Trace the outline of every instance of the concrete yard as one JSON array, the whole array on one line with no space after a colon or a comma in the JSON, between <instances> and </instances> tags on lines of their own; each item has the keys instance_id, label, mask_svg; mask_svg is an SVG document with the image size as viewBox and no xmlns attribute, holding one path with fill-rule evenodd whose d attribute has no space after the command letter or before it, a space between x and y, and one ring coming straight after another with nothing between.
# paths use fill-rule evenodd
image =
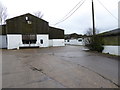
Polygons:
<instances>
[{"instance_id":1,"label":"concrete yard","mask_svg":"<svg viewBox=\"0 0 120 90\"><path fill-rule=\"evenodd\" d=\"M67 46L63 47L59 47L41 48L26 48L18 50L7 50L3 49L2 52L2 88L118 88L118 60L107 55L97 53L93 52L89 52L84 50L84 47L80 46Z\"/></svg>"}]
</instances>

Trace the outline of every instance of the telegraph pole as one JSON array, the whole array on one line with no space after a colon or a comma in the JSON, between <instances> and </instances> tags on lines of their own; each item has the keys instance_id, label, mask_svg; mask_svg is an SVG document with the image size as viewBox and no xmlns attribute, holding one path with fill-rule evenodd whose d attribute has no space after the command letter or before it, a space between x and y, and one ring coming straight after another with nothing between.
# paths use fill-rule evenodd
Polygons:
<instances>
[{"instance_id":1,"label":"telegraph pole","mask_svg":"<svg viewBox=\"0 0 120 90\"><path fill-rule=\"evenodd\" d=\"M93 37L95 34L95 25L94 12L94 4L93 0L92 1L92 14L93 26Z\"/></svg>"}]
</instances>

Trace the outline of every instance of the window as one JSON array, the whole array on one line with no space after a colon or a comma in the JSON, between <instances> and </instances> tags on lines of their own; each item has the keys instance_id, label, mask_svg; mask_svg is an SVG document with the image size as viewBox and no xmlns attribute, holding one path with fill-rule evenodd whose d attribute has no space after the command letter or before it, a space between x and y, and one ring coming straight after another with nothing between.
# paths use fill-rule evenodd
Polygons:
<instances>
[{"instance_id":1,"label":"window","mask_svg":"<svg viewBox=\"0 0 120 90\"><path fill-rule=\"evenodd\" d=\"M28 17L24 18L27 20L25 21L28 21Z\"/></svg>"},{"instance_id":2,"label":"window","mask_svg":"<svg viewBox=\"0 0 120 90\"><path fill-rule=\"evenodd\" d=\"M78 41L81 42L83 40L79 39Z\"/></svg>"},{"instance_id":3,"label":"window","mask_svg":"<svg viewBox=\"0 0 120 90\"><path fill-rule=\"evenodd\" d=\"M43 40L41 38L40 43L43 44Z\"/></svg>"}]
</instances>

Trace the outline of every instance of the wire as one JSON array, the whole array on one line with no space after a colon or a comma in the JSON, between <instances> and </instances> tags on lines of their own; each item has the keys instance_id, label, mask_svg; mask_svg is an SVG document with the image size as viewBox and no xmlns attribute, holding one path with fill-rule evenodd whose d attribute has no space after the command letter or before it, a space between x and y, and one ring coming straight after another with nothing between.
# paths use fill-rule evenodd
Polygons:
<instances>
[{"instance_id":1,"label":"wire","mask_svg":"<svg viewBox=\"0 0 120 90\"><path fill-rule=\"evenodd\" d=\"M81 1L67 15L65 15L65 17L63 18L64 19L59 21L60 21L53 25L56 25L63 22L63 21L67 20L69 17L72 16L84 3L87 0L84 0L82 3L80 4ZM80 4L80 5L79 4ZM78 6L79 5L79 6ZM78 6L78 7L77 6ZM77 7L77 8L76 7ZM75 8L76 8L76 9ZM74 9L75 9L75 10ZM74 10L74 11L73 11ZM72 11L73 11L73 12ZM72 12L72 13L71 12ZM71 13L71 14L70 13ZM70 15L69 14L70 14ZM69 15L69 16L68 15ZM66 18L65 18L66 17Z\"/></svg>"},{"instance_id":2,"label":"wire","mask_svg":"<svg viewBox=\"0 0 120 90\"><path fill-rule=\"evenodd\" d=\"M100 2L100 0L97 1L107 10L105 11L109 11L107 12L117 20L119 19L113 15L104 5Z\"/></svg>"},{"instance_id":3,"label":"wire","mask_svg":"<svg viewBox=\"0 0 120 90\"><path fill-rule=\"evenodd\" d=\"M82 2L82 0L81 1L77 3L77 5L75 5L75 7L63 17L63 19L69 15L78 5ZM60 19L60 21L61 21L61 20Z\"/></svg>"}]
</instances>

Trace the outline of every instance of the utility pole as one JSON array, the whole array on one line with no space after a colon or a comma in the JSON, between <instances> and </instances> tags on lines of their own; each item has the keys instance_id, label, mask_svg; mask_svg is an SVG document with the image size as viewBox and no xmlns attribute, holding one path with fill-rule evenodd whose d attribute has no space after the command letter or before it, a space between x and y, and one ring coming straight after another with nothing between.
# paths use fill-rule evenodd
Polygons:
<instances>
[{"instance_id":1,"label":"utility pole","mask_svg":"<svg viewBox=\"0 0 120 90\"><path fill-rule=\"evenodd\" d=\"M94 4L93 0L92 1L92 14L93 26L93 37L95 34L95 25L94 12Z\"/></svg>"}]
</instances>

